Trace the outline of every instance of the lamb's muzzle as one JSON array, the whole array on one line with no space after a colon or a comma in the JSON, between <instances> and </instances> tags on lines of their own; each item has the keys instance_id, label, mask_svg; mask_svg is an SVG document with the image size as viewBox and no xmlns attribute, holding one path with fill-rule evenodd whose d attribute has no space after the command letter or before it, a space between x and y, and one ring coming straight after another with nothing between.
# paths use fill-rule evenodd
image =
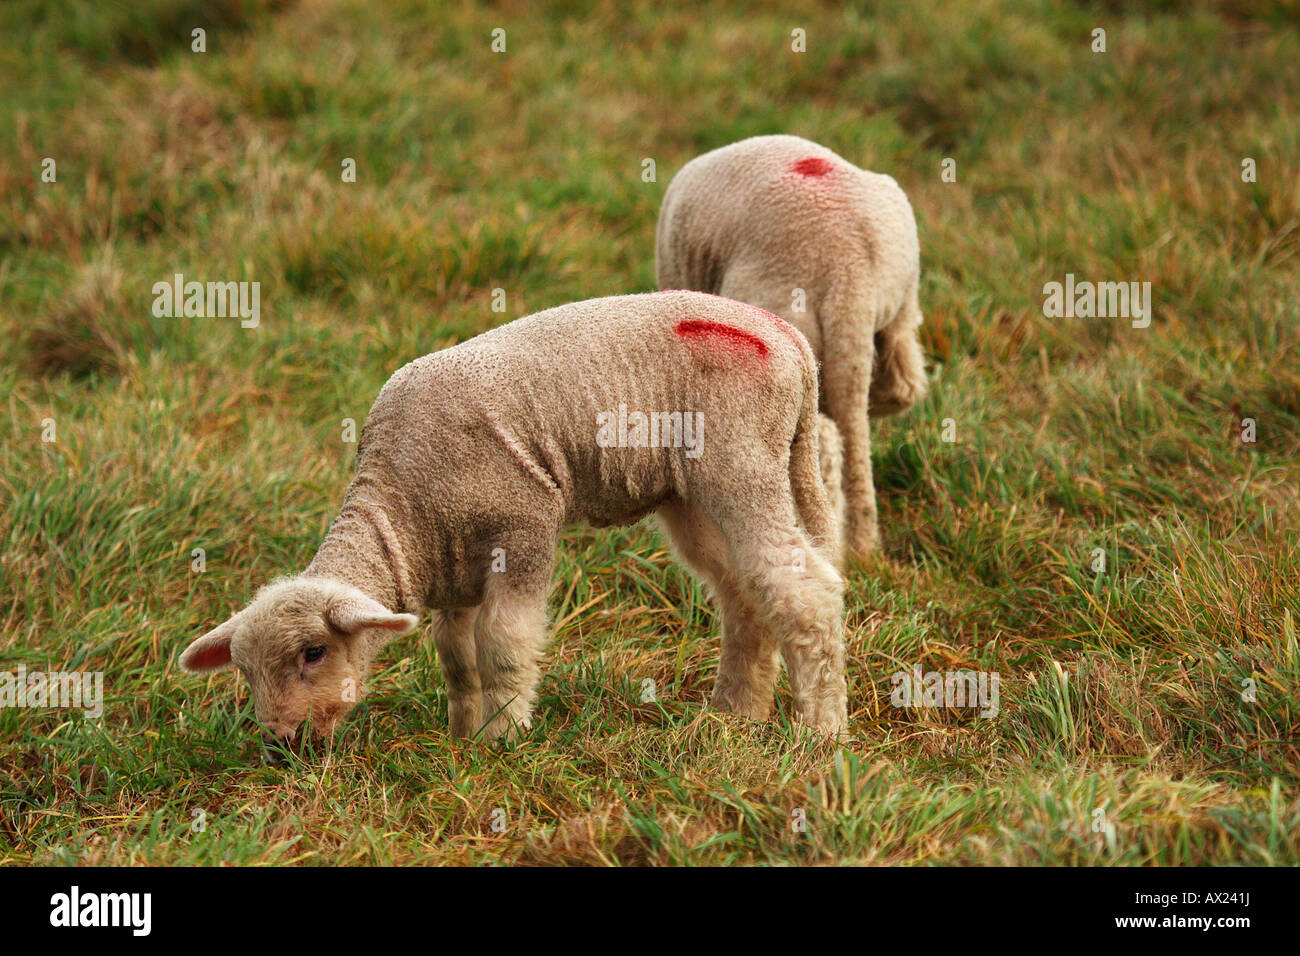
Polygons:
<instances>
[{"instance_id":1,"label":"lamb's muzzle","mask_svg":"<svg viewBox=\"0 0 1300 956\"><path fill-rule=\"evenodd\" d=\"M234 664L250 679L258 719L278 736L310 719L328 732L354 703L371 662L389 639L413 629L422 607L434 608L434 640L447 684L452 734L491 739L529 727L547 627L546 606L558 537L569 524L622 525L655 512L678 554L704 578L722 613L722 654L713 701L717 707L761 719L770 712L777 650L786 660L797 718L815 729L836 735L846 729L842 584L833 562L838 526L821 480L816 365L808 343L796 329L763 310L714 296L682 291L591 300L540 312L404 366L383 387L362 430L354 478L320 550L302 575L265 587L248 607L194 643L180 657L184 669L205 672Z\"/></svg>"},{"instance_id":2,"label":"lamb's muzzle","mask_svg":"<svg viewBox=\"0 0 1300 956\"><path fill-rule=\"evenodd\" d=\"M804 332L823 368L821 407L843 438L843 475L829 476L846 500L846 544L861 556L877 548L879 535L870 455L869 418L900 413L922 398L926 388L924 362L917 332L922 319L918 298L919 250L915 220L907 198L892 178L861 170L823 146L794 136L758 136L712 151L688 162L671 181L662 204L656 239L656 276L661 289L695 289L749 302L779 315Z\"/></svg>"}]
</instances>

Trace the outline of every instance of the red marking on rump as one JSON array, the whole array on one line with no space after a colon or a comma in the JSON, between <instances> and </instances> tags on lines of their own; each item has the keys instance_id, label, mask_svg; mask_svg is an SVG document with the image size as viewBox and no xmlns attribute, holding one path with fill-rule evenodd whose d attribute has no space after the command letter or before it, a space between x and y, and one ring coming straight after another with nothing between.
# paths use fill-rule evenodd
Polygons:
<instances>
[{"instance_id":1,"label":"red marking on rump","mask_svg":"<svg viewBox=\"0 0 1300 956\"><path fill-rule=\"evenodd\" d=\"M744 307L762 315L776 324L780 330L790 338L795 339L801 337L801 333L779 316L760 307L734 299L710 293L700 292L693 290L675 290L661 290L645 294L650 295L664 295L685 293L691 295L704 295Z\"/></svg>"},{"instance_id":2,"label":"red marking on rump","mask_svg":"<svg viewBox=\"0 0 1300 956\"><path fill-rule=\"evenodd\" d=\"M712 341L729 350L751 351L765 361L769 351L768 345L760 338L750 333L728 325L700 320L685 320L675 324L674 331L682 340L699 342Z\"/></svg>"},{"instance_id":3,"label":"red marking on rump","mask_svg":"<svg viewBox=\"0 0 1300 956\"><path fill-rule=\"evenodd\" d=\"M830 161L819 157L810 157L795 162L791 167L791 171L803 176L811 178L824 176L833 171L834 167Z\"/></svg>"}]
</instances>

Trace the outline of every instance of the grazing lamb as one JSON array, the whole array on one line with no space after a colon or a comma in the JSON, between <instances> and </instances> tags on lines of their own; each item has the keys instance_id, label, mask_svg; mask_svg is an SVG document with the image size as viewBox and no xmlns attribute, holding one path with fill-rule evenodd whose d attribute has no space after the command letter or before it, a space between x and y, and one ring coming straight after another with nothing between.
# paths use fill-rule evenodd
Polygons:
<instances>
[{"instance_id":1,"label":"grazing lamb","mask_svg":"<svg viewBox=\"0 0 1300 956\"><path fill-rule=\"evenodd\" d=\"M557 539L566 525L583 521L599 526L630 523L654 511L676 550L709 584L723 619L721 657L713 706L761 720L770 712L778 648L786 662L796 715L804 723L829 735L845 731L846 716L841 580L831 560L837 529L819 474L816 362L804 337L780 318L748 305L690 291L614 297L568 304L520 319L400 368L382 389L363 428L354 475L338 516L306 571L263 588L248 607L185 648L179 664L192 673L235 665L250 679L257 718L273 734L272 747L292 746L304 720L329 733L351 705L371 663L388 641L415 628L422 607L434 608L434 641L448 685L451 733L493 739L531 724Z\"/></svg>"},{"instance_id":2,"label":"grazing lamb","mask_svg":"<svg viewBox=\"0 0 1300 956\"><path fill-rule=\"evenodd\" d=\"M657 280L661 289L696 289L747 302L780 315L805 334L822 366L821 410L834 421L822 421L823 447L835 442L836 425L842 436L843 496L834 504L845 520L845 544L862 556L878 547L879 533L870 457L869 419L905 411L923 396L927 383L917 331L922 319L918 297L919 247L913 209L893 178L861 170L824 147L796 136L775 135L750 138L699 156L681 168L666 191L658 224L656 247ZM824 469L833 496L842 481L828 453Z\"/></svg>"}]
</instances>

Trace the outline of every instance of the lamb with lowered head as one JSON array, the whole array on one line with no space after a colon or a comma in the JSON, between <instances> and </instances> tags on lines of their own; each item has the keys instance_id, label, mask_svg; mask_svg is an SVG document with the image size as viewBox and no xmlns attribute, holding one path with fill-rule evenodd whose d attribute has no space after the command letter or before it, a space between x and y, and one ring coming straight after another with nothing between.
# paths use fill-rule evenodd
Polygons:
<instances>
[{"instance_id":1,"label":"lamb with lowered head","mask_svg":"<svg viewBox=\"0 0 1300 956\"><path fill-rule=\"evenodd\" d=\"M382 388L363 428L353 481L320 549L304 573L263 587L249 606L188 646L179 659L184 670L201 672L235 666L250 680L256 713L277 747L294 746L304 720L329 733L350 707L373 660L390 639L415 629L422 608L433 608L434 642L448 686L451 733L492 739L530 725L547 622L546 607L558 537L569 524L626 525L653 511L681 557L705 579L721 614L722 646L713 706L761 720L770 713L778 650L786 662L797 719L821 732L840 734L847 725L841 580L833 564L837 527L819 475L816 365L808 344L797 330L761 309L709 295L680 291L575 302L528 316L404 366Z\"/></svg>"}]
</instances>

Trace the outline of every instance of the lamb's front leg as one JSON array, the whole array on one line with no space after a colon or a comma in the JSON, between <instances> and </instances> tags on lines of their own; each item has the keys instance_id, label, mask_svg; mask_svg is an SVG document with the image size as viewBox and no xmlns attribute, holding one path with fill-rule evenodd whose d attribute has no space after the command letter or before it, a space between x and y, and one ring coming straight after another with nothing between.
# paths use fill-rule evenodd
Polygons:
<instances>
[{"instance_id":1,"label":"lamb's front leg","mask_svg":"<svg viewBox=\"0 0 1300 956\"><path fill-rule=\"evenodd\" d=\"M842 566L847 506L843 483L844 461L843 442L838 428L833 420L825 414L818 414L819 434L819 461L823 484L834 514L837 539L826 549L836 566Z\"/></svg>"},{"instance_id":2,"label":"lamb's front leg","mask_svg":"<svg viewBox=\"0 0 1300 956\"><path fill-rule=\"evenodd\" d=\"M503 588L485 598L476 622L477 664L482 687L482 715L486 723L482 731L483 741L492 741L504 735L510 738L529 728L540 674L540 657L547 635L546 592L523 592Z\"/></svg>"},{"instance_id":3,"label":"lamb's front leg","mask_svg":"<svg viewBox=\"0 0 1300 956\"><path fill-rule=\"evenodd\" d=\"M503 568L489 572L475 628L478 671L482 687L482 740L491 741L505 735L513 737L530 727L543 647L548 635L547 604L559 527L559 519L552 524L521 522L510 539L497 542L504 562Z\"/></svg>"},{"instance_id":4,"label":"lamb's front leg","mask_svg":"<svg viewBox=\"0 0 1300 956\"><path fill-rule=\"evenodd\" d=\"M723 620L719 668L711 701L713 708L747 717L754 720L766 720L771 712L777 668L777 642L768 629L757 623L742 594L719 594L719 606Z\"/></svg>"},{"instance_id":5,"label":"lamb's front leg","mask_svg":"<svg viewBox=\"0 0 1300 956\"><path fill-rule=\"evenodd\" d=\"M482 697L475 642L475 624L479 611L478 607L434 611L433 621L435 645L443 674L447 684L449 701L449 728L451 736L465 738L471 737L480 729L482 718Z\"/></svg>"}]
</instances>

